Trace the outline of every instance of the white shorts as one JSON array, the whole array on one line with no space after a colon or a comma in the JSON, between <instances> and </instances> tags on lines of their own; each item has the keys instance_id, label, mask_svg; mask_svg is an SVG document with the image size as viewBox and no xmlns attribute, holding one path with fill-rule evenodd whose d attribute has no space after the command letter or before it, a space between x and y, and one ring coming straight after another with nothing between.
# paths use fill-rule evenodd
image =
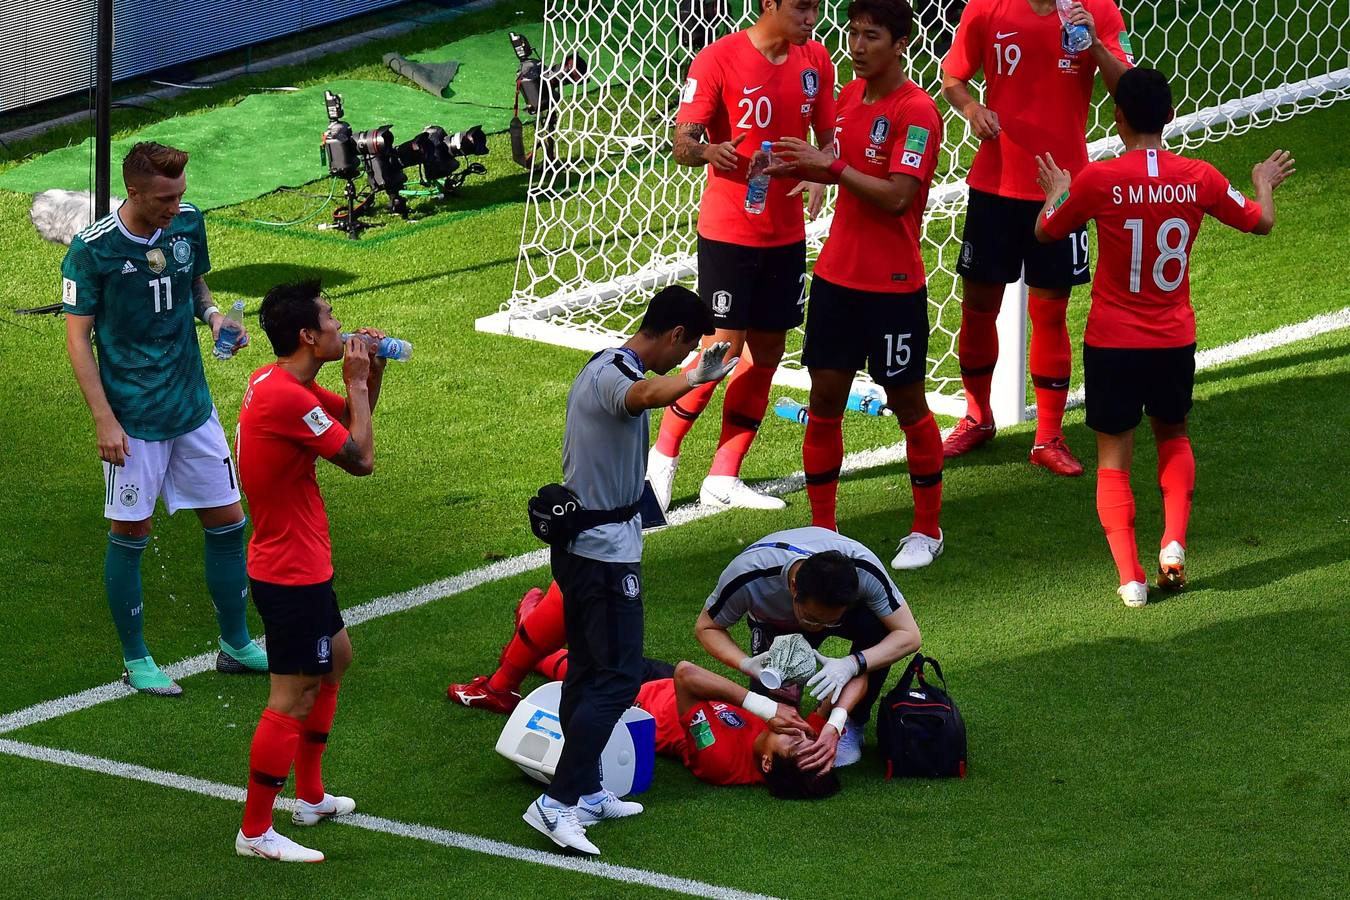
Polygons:
<instances>
[{"instance_id":1,"label":"white shorts","mask_svg":"<svg viewBox=\"0 0 1350 900\"><path fill-rule=\"evenodd\" d=\"M202 509L227 506L240 500L237 475L217 413L213 406L210 418L195 430L165 441L146 441L127 435L130 452L123 467L103 462L105 489L105 518L117 521L140 521L152 517L157 498L161 496L170 515L183 508Z\"/></svg>"}]
</instances>

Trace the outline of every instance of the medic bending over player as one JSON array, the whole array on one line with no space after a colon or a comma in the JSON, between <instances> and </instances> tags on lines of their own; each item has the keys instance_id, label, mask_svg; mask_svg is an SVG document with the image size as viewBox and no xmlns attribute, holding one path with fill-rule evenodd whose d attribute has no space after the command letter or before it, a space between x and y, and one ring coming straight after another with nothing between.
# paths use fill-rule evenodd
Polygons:
<instances>
[{"instance_id":1,"label":"medic bending over player","mask_svg":"<svg viewBox=\"0 0 1350 900\"><path fill-rule=\"evenodd\" d=\"M648 658L636 705L652 714L656 723L656 752L679 759L698 779L717 785L766 783L772 795L783 798L822 798L837 792L840 784L830 769L857 760L838 761L835 751L844 718L866 692L867 680L860 676L849 682L834 705L824 704L805 720L789 705L750 691L726 678L686 661L674 666ZM499 668L492 676L479 676L468 684L450 684L447 696L465 705L509 715L521 698L517 688L531 669L554 681L565 676L567 663L560 594L555 584L546 593L536 588L526 593L517 607L517 631L503 651Z\"/></svg>"}]
</instances>

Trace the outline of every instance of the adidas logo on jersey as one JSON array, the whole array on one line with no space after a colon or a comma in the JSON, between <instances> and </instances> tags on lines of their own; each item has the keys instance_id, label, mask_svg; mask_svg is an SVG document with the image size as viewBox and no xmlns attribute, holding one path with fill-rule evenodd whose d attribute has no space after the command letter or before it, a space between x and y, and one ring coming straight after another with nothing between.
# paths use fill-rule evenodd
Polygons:
<instances>
[{"instance_id":1,"label":"adidas logo on jersey","mask_svg":"<svg viewBox=\"0 0 1350 900\"><path fill-rule=\"evenodd\" d=\"M130 260L126 260L121 270L121 274L134 274L137 270L135 265Z\"/></svg>"}]
</instances>

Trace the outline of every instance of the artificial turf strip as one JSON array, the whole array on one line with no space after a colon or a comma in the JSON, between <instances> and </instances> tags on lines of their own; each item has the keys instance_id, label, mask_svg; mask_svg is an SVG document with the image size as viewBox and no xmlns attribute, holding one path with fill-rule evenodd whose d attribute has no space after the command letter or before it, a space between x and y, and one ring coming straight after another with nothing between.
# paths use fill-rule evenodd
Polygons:
<instances>
[{"instance_id":1,"label":"artificial turf strip","mask_svg":"<svg viewBox=\"0 0 1350 900\"><path fill-rule=\"evenodd\" d=\"M643 816L595 832L607 861L783 896L819 896L846 867L853 890L886 897L903 881L908 892L942 895L1334 895L1347 876L1346 804L1350 789L1346 697L1344 585L1350 549L1339 492L1322 489L1344 456L1333 436L1350 428L1345 409L1327 415L1326 395L1350 376L1350 334L1341 331L1201 374L1193 420L1199 477L1187 591L1142 611L1124 609L1113 595L1113 569L1093 516L1090 482L1048 478L1022 464L1030 434L1004 435L986 452L953 464L947 473L949 550L933 568L898 578L924 633L925 650L939 658L971 731L971 777L964 781L883 781L874 750L844 775L845 793L820 804L777 803L755 788L712 788L663 760ZM537 789L491 751L503 719L450 705L444 684L492 668L518 593L546 576L535 573L353 629L356 655L325 760L330 787L358 794L367 812L538 847L518 816ZM16 733L12 737L231 783L241 778L252 723L266 696L264 681L208 674L187 679L181 704L134 696ZM723 563L745 543L791 520L788 513L719 516L651 537L645 558L648 653L709 663L692 641L692 621ZM898 533L893 469L844 481L840 507L846 531L884 552ZM1135 462L1141 548L1146 560L1161 524L1150 445L1143 445ZM1272 422L1322 422L1321 438L1270 441ZM355 869L381 866L382 854L345 835ZM232 811L215 809L203 819L228 838ZM783 865L783 859L814 860L826 846L830 865ZM224 873L233 860L222 851L204 873ZM1075 414L1069 438L1085 444L1086 430Z\"/></svg>"}]
</instances>

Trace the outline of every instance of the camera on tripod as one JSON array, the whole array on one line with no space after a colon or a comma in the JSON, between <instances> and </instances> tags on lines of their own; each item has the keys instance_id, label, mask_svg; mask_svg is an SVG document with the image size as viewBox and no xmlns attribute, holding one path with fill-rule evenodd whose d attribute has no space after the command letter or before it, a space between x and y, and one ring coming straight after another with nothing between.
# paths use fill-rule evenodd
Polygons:
<instances>
[{"instance_id":1,"label":"camera on tripod","mask_svg":"<svg viewBox=\"0 0 1350 900\"><path fill-rule=\"evenodd\" d=\"M528 169L534 165L533 154L524 152L523 125L519 117L520 99L524 99L527 112L536 116L536 130L545 142L546 157L551 160L553 156L552 135L557 123L556 107L564 84L581 82L586 76L588 66L584 58L577 53L567 54L561 66L545 66L525 35L510 31L509 36L512 48L519 62L517 77L515 114L509 128L513 154L516 162Z\"/></svg>"},{"instance_id":2,"label":"camera on tripod","mask_svg":"<svg viewBox=\"0 0 1350 900\"><path fill-rule=\"evenodd\" d=\"M334 226L347 232L354 240L367 224L358 222L359 216L369 214L376 194L385 193L394 212L406 219L408 215L407 201L402 192L408 181L405 169L417 166L420 173L420 184L434 186L441 199L456 191L469 176L486 173L486 168L477 162L462 166L459 157L487 155L487 138L480 125L450 135L439 125L429 125L409 141L396 146L391 124L355 132L345 120L341 95L326 90L325 101L329 123L323 135L323 157L331 175L346 181L347 209L334 212ZM366 174L368 190L361 202L357 204L355 182L363 170Z\"/></svg>"}]
</instances>

